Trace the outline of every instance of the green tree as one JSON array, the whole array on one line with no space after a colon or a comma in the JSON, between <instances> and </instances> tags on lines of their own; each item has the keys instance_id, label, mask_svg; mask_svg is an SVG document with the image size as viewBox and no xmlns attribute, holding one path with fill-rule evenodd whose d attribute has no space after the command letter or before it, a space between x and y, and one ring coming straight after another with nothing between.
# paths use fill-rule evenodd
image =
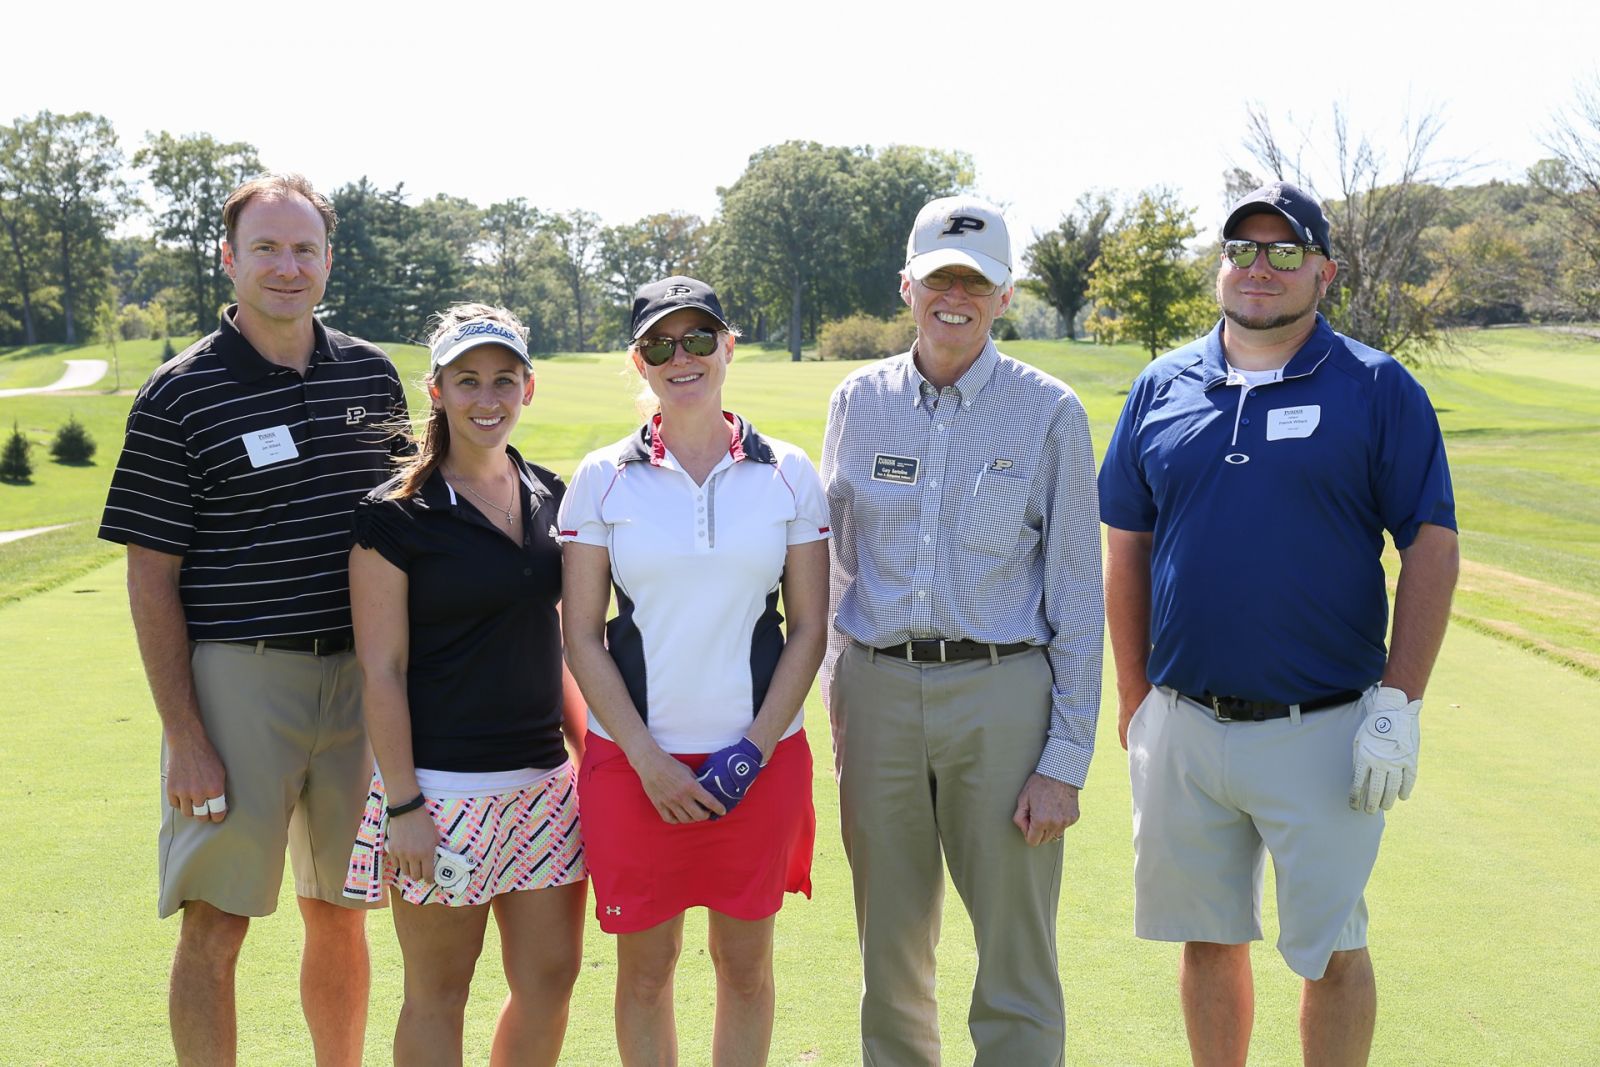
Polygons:
<instances>
[{"instance_id":1,"label":"green tree","mask_svg":"<svg viewBox=\"0 0 1600 1067\"><path fill-rule=\"evenodd\" d=\"M44 246L44 230L42 221L26 195L28 176L38 167L33 155L40 147L24 119L0 128L0 229L4 234L10 267L9 274L15 289L20 311L21 340L25 344L35 344L40 339L34 303L40 268L40 253Z\"/></svg>"},{"instance_id":2,"label":"green tree","mask_svg":"<svg viewBox=\"0 0 1600 1067\"><path fill-rule=\"evenodd\" d=\"M854 209L849 149L824 146L814 142L792 141L761 149L751 156L745 170L732 186L718 189L722 214L712 254L719 296L725 290L737 303L786 306L791 359L800 361L807 299L819 283L840 266Z\"/></svg>"},{"instance_id":3,"label":"green tree","mask_svg":"<svg viewBox=\"0 0 1600 1067\"><path fill-rule=\"evenodd\" d=\"M327 320L338 328L358 336L383 340L400 336L400 325L411 317L406 306L405 248L412 209L406 204L403 183L382 191L363 175L357 182L338 188L330 196L341 221L333 245L335 264L329 277L324 303Z\"/></svg>"},{"instance_id":4,"label":"green tree","mask_svg":"<svg viewBox=\"0 0 1600 1067\"><path fill-rule=\"evenodd\" d=\"M109 347L114 375L114 391L120 391L120 362L118 344L121 334L121 324L119 310L119 297L114 287L109 292L97 310L95 318L95 337L97 341Z\"/></svg>"},{"instance_id":5,"label":"green tree","mask_svg":"<svg viewBox=\"0 0 1600 1067\"><path fill-rule=\"evenodd\" d=\"M1566 242L1576 256L1561 256L1560 260L1576 260L1576 270L1570 265L1559 274L1563 294L1578 313L1588 316L1600 314L1600 75L1577 87L1574 100L1554 116L1552 126L1543 141L1554 157L1537 165L1529 171L1529 181L1557 206L1566 230Z\"/></svg>"},{"instance_id":6,"label":"green tree","mask_svg":"<svg viewBox=\"0 0 1600 1067\"><path fill-rule=\"evenodd\" d=\"M891 145L880 150L856 149L851 154L851 184L855 213L846 232L846 257L836 264L838 278L851 284L836 295L837 302L824 310L837 314L860 310L879 317L896 315L904 306L898 294L897 276L905 262L906 239L919 210L932 199L971 191L975 167L969 154L907 145ZM853 264L853 271L842 269Z\"/></svg>"},{"instance_id":7,"label":"green tree","mask_svg":"<svg viewBox=\"0 0 1600 1067\"><path fill-rule=\"evenodd\" d=\"M1533 257L1518 232L1498 212L1487 212L1451 230L1443 237L1444 257L1454 268L1440 274L1436 282L1444 288L1441 304L1451 323L1479 326L1526 321L1525 307L1536 289L1538 274Z\"/></svg>"},{"instance_id":8,"label":"green tree","mask_svg":"<svg viewBox=\"0 0 1600 1067\"><path fill-rule=\"evenodd\" d=\"M1273 177L1291 181L1322 201L1339 270L1324 302L1323 311L1337 330L1411 363L1448 342L1440 329L1445 315L1448 273L1454 268L1446 248L1433 238L1450 203L1443 189L1460 175L1461 164L1438 158L1434 144L1442 125L1433 113L1405 121L1399 135L1399 159L1393 162L1369 135L1352 129L1342 108L1334 106L1330 144L1308 153L1310 133L1303 133L1301 146L1279 142L1264 109L1251 107L1246 148ZM1331 192L1323 193L1301 160L1306 155L1334 160Z\"/></svg>"},{"instance_id":9,"label":"green tree","mask_svg":"<svg viewBox=\"0 0 1600 1067\"><path fill-rule=\"evenodd\" d=\"M1057 227L1036 237L1022 257L1029 277L1023 281L1022 286L1049 303L1059 314L1069 338L1076 338L1075 321L1088 296L1090 268L1098 257L1105 230L1114 210L1111 200L1106 194L1084 193L1079 199L1073 211L1064 215Z\"/></svg>"},{"instance_id":10,"label":"green tree","mask_svg":"<svg viewBox=\"0 0 1600 1067\"><path fill-rule=\"evenodd\" d=\"M496 303L513 311L529 330L529 351L550 352L558 348L559 320L563 319L561 286L550 265L557 254L543 228L545 216L521 197L492 204L483 212L474 253L479 284L485 287Z\"/></svg>"},{"instance_id":11,"label":"green tree","mask_svg":"<svg viewBox=\"0 0 1600 1067\"><path fill-rule=\"evenodd\" d=\"M1109 341L1134 341L1146 349L1152 359L1179 341L1192 337L1214 316L1215 304L1208 294L1206 269L1189 258L1184 245L1197 235L1193 210L1180 205L1174 192L1159 188L1142 192L1111 233L1104 237L1098 258L1091 269L1088 296L1097 305L1089 325L1099 338Z\"/></svg>"},{"instance_id":12,"label":"green tree","mask_svg":"<svg viewBox=\"0 0 1600 1067\"><path fill-rule=\"evenodd\" d=\"M427 320L434 312L472 297L472 252L479 238L482 210L463 198L440 194L423 202L410 212L411 225L402 246L407 292L405 298L406 318L390 326L405 331L398 336L423 337L427 334Z\"/></svg>"},{"instance_id":13,"label":"green tree","mask_svg":"<svg viewBox=\"0 0 1600 1067\"><path fill-rule=\"evenodd\" d=\"M970 156L960 153L897 145L885 148L825 146L814 142L791 141L753 153L742 176L731 186L718 190L722 210L708 243L708 270L727 309L754 315L762 326L769 311L775 320L787 322L786 334L792 358L798 360L804 337L816 335L821 322L863 312L876 316L892 315L899 306L895 276L903 265L906 236L920 207L930 199L969 190L973 174Z\"/></svg>"},{"instance_id":14,"label":"green tree","mask_svg":"<svg viewBox=\"0 0 1600 1067\"><path fill-rule=\"evenodd\" d=\"M14 419L13 431L0 451L0 480L17 484L25 484L30 481L33 469L30 453L32 444L21 431Z\"/></svg>"},{"instance_id":15,"label":"green tree","mask_svg":"<svg viewBox=\"0 0 1600 1067\"><path fill-rule=\"evenodd\" d=\"M82 423L78 421L74 415L69 415L68 421L62 425L54 436L50 448L51 454L56 462L66 465L86 465L90 464L97 447L92 437Z\"/></svg>"},{"instance_id":16,"label":"green tree","mask_svg":"<svg viewBox=\"0 0 1600 1067\"><path fill-rule=\"evenodd\" d=\"M206 133L178 136L164 131L146 136L146 145L133 156L134 166L148 169L146 178L165 204L153 217L159 238L174 244L186 283L188 308L200 330L209 328L220 308L231 301L232 284L220 266L219 241L225 236L221 211L231 190L263 169L255 147L245 142L221 142Z\"/></svg>"},{"instance_id":17,"label":"green tree","mask_svg":"<svg viewBox=\"0 0 1600 1067\"><path fill-rule=\"evenodd\" d=\"M674 275L699 276L708 231L698 215L675 212L651 214L632 223L608 226L599 233L599 268L603 296L609 306L612 329L618 339L625 339L631 312L631 301L638 288L647 282Z\"/></svg>"},{"instance_id":18,"label":"green tree","mask_svg":"<svg viewBox=\"0 0 1600 1067\"><path fill-rule=\"evenodd\" d=\"M568 336L572 349L582 352L588 349L589 335L594 326L593 313L600 281L601 232L598 214L581 209L544 216L542 230L549 241L550 255L549 262L569 299L566 309L571 318Z\"/></svg>"},{"instance_id":19,"label":"green tree","mask_svg":"<svg viewBox=\"0 0 1600 1067\"><path fill-rule=\"evenodd\" d=\"M60 287L65 342L77 343L77 309L81 302L94 307L93 295L106 265L108 233L136 203L123 175L124 160L113 125L105 117L82 112L62 116L43 110L36 117L15 123L18 138L27 146L16 156L24 164L18 175L21 199L36 213L50 244L55 280Z\"/></svg>"}]
</instances>

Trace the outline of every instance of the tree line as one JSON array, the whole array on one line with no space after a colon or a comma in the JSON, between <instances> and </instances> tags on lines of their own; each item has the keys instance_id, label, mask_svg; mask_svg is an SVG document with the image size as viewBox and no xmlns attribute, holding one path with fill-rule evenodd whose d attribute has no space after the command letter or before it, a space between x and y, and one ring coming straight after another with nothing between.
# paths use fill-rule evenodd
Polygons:
<instances>
[{"instance_id":1,"label":"tree line","mask_svg":"<svg viewBox=\"0 0 1600 1067\"><path fill-rule=\"evenodd\" d=\"M530 346L540 353L613 349L624 341L632 292L646 280L677 272L702 276L715 283L731 316L756 340L785 342L794 358L832 322L893 318L900 306L895 283L910 220L927 199L974 190L974 164L966 153L912 146L847 147L792 141L759 149L734 184L720 189L713 219L669 211L610 226L584 208L557 209L514 198L482 207L455 195L415 198L400 184L384 189L366 177L327 191L341 217L323 315L342 330L387 341L421 338L431 312L460 299L486 299L511 308L530 326ZM1341 268L1323 308L1337 328L1379 348L1418 358L1445 342L1450 326L1600 317L1600 86L1599 82L1552 122L1548 158L1530 167L1523 180L1469 184L1470 171L1434 151L1439 122L1430 114L1408 127L1392 159L1336 109L1327 137L1285 139L1262 109L1251 110L1244 145L1251 162L1223 175L1224 202L1272 177L1296 181L1324 201ZM222 204L231 188L264 168L254 145L201 134L150 133L129 156L105 116L40 112L0 126L0 345L191 334L210 330L232 293L217 256ZM1212 322L1216 245L1196 247L1198 210L1158 185L1123 200L1101 191L1083 195L1049 231L1017 238L1025 295L998 330L1136 342L1155 354ZM1329 175L1311 175L1305 158L1333 159Z\"/></svg>"}]
</instances>

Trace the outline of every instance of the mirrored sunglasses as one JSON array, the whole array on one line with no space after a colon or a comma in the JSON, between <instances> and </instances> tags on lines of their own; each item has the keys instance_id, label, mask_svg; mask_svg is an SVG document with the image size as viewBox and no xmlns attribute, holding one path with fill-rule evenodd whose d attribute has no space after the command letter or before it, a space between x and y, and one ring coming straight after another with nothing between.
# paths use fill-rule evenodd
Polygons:
<instances>
[{"instance_id":1,"label":"mirrored sunglasses","mask_svg":"<svg viewBox=\"0 0 1600 1067\"><path fill-rule=\"evenodd\" d=\"M1323 255L1323 250L1318 245L1309 245L1292 242L1261 242L1237 239L1223 241L1223 255L1239 269L1247 269L1255 263L1258 255L1264 251L1269 266L1278 271L1293 271L1300 268L1308 251Z\"/></svg>"},{"instance_id":2,"label":"mirrored sunglasses","mask_svg":"<svg viewBox=\"0 0 1600 1067\"><path fill-rule=\"evenodd\" d=\"M671 360L680 344L688 355L702 358L712 355L718 348L719 332L707 329L690 330L680 338L662 336L642 338L633 344L646 363L652 366L662 366Z\"/></svg>"}]
</instances>

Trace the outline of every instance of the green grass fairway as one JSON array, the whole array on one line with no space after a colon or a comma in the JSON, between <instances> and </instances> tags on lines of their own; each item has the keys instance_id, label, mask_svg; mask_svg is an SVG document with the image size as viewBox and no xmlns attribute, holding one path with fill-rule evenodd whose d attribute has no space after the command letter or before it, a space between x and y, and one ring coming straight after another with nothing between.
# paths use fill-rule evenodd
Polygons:
<instances>
[{"instance_id":1,"label":"green grass fairway","mask_svg":"<svg viewBox=\"0 0 1600 1067\"><path fill-rule=\"evenodd\" d=\"M1455 476L1465 562L1453 626L1428 695L1420 780L1413 798L1395 808L1368 896L1380 1005L1374 1064L1600 1064L1600 917L1600 834L1593 819L1600 740L1593 713L1600 690L1600 342L1542 330L1490 330L1470 336L1459 364L1421 374L1440 411ZM33 486L0 485L0 530L70 522L68 529L0 546L0 795L19 835L0 896L0 1065L170 1064L164 989L177 923L154 918L159 729L136 653L123 588L121 550L93 538L132 389L157 363L160 343L122 345L125 391L0 399L0 431L16 420L39 445ZM1071 1064L1168 1066L1188 1061L1175 984L1177 948L1133 938L1128 784L1108 699L1080 824L1070 832L1060 929ZM814 697L807 709L819 826L813 900L790 898L777 924L778 1009L773 1065L859 1063L854 1026L860 976L826 720ZM534 406L516 436L524 454L566 475L586 451L630 430L635 379L614 353L541 360ZM256 923L239 966L241 1063L307 1065L312 1056L297 1002L298 921L287 885L278 914ZM728 403L768 431L819 454L827 395L850 365L789 362L750 345L729 374ZM1127 348L1035 341L1002 347L1072 382L1084 400L1101 449L1143 355ZM591 921L563 1064L603 1067L617 1062L610 1018L615 946ZM1269 872L1265 943L1255 947L1258 1004L1252 1064L1298 1063L1297 982L1277 958ZM970 1062L964 1014L976 956L958 897L948 892L939 984L946 1062ZM676 992L684 1064L707 1064L713 990L703 915L691 915ZM375 972L366 1062L385 1063L400 1001L400 957L386 912L369 920ZM504 986L492 931L468 1013L467 1062L483 1062ZM0 352L0 388L54 382L64 357L105 358L96 350L43 347ZM92 467L52 464L43 445L71 412L88 426L101 447ZM420 347L391 346L405 376L415 380L425 364Z\"/></svg>"}]
</instances>

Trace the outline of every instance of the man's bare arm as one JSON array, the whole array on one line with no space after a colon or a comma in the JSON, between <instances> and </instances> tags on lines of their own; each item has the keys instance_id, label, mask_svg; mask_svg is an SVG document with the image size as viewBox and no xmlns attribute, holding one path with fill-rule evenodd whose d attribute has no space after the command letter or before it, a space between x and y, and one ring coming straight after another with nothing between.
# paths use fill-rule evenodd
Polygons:
<instances>
[{"instance_id":1,"label":"man's bare arm","mask_svg":"<svg viewBox=\"0 0 1600 1067\"><path fill-rule=\"evenodd\" d=\"M167 749L166 785L168 800L183 816L192 817L193 809L225 793L225 770L205 731L195 694L186 621L179 593L179 577L183 558L129 544L127 578L130 606L140 653L156 708L161 718ZM224 813L212 812L209 820L221 822Z\"/></svg>"},{"instance_id":2,"label":"man's bare arm","mask_svg":"<svg viewBox=\"0 0 1600 1067\"><path fill-rule=\"evenodd\" d=\"M1105 579L1106 614L1116 673L1119 710L1119 737L1123 747L1127 749L1127 731L1134 713L1149 691L1148 666L1151 601L1150 561L1152 534L1107 527L1107 549Z\"/></svg>"}]
</instances>

